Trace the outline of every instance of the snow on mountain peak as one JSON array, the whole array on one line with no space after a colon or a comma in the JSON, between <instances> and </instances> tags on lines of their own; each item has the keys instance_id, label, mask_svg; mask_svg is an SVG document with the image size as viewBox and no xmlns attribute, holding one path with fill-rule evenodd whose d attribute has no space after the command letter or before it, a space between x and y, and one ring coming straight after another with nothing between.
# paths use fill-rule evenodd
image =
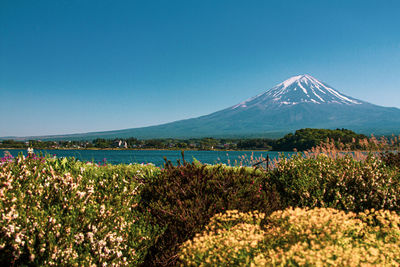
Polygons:
<instances>
[{"instance_id":1,"label":"snow on mountain peak","mask_svg":"<svg viewBox=\"0 0 400 267\"><path fill-rule=\"evenodd\" d=\"M332 88L326 84L307 74L294 76L286 80L267 91L263 93L238 104L232 107L233 110L240 107L245 108L256 106L263 107L270 106L279 106L296 105L300 103L325 104L336 104L355 105L362 104L362 102L350 97L344 95Z\"/></svg>"},{"instance_id":2,"label":"snow on mountain peak","mask_svg":"<svg viewBox=\"0 0 400 267\"><path fill-rule=\"evenodd\" d=\"M361 104L361 102L346 96L340 93L326 84L307 74L294 76L288 79L266 92L266 94L271 95L275 97L275 101L280 101L285 104L289 102L283 98L289 97L292 98L291 104L297 104L303 102L310 102L318 104L327 103L350 104Z\"/></svg>"},{"instance_id":3,"label":"snow on mountain peak","mask_svg":"<svg viewBox=\"0 0 400 267\"><path fill-rule=\"evenodd\" d=\"M300 75L294 76L277 85L276 87L281 86L283 86L282 90L288 87L294 83L301 84L299 83L304 83L308 85L309 83L314 84L321 84L318 80L310 75L306 74L302 74L304 75Z\"/></svg>"},{"instance_id":4,"label":"snow on mountain peak","mask_svg":"<svg viewBox=\"0 0 400 267\"><path fill-rule=\"evenodd\" d=\"M279 84L279 85L283 85L284 88L286 88L292 84L297 81L305 75L297 75L299 76L294 76L290 78Z\"/></svg>"}]
</instances>

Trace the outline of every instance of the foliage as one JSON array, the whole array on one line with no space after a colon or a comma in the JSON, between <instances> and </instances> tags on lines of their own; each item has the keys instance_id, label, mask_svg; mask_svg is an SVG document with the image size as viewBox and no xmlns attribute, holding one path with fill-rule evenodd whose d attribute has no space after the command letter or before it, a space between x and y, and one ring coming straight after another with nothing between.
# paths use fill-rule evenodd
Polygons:
<instances>
[{"instance_id":1,"label":"foliage","mask_svg":"<svg viewBox=\"0 0 400 267\"><path fill-rule=\"evenodd\" d=\"M148 182L142 191L142 210L149 210L154 218L153 222L163 228L164 232L158 238L157 242L152 248L146 262L147 265L163 265L172 264L177 260L176 254L179 244L193 237L196 233L200 232L214 214L229 209L237 209L243 211L258 209L268 214L281 206L277 194L266 182L264 171L240 167L234 168L221 165L213 166L202 165L195 162L191 164L186 162L182 166L174 166L168 161L164 169L158 177Z\"/></svg>"},{"instance_id":2,"label":"foliage","mask_svg":"<svg viewBox=\"0 0 400 267\"><path fill-rule=\"evenodd\" d=\"M276 140L263 138L254 138L250 139L243 139L238 141L237 146L238 149L248 149L261 150L259 149L266 150L271 150L273 145L275 144Z\"/></svg>"},{"instance_id":3,"label":"foliage","mask_svg":"<svg viewBox=\"0 0 400 267\"><path fill-rule=\"evenodd\" d=\"M351 144L353 150L359 149L358 141L367 137L361 134L357 134L351 130L343 129L330 130L328 129L315 129L308 128L304 129L296 130L295 134L290 133L286 135L282 138L276 141L276 143L273 147L274 150L281 151L290 151L294 149L298 151L302 151L310 149L313 147L317 146L328 138L333 140L337 143Z\"/></svg>"},{"instance_id":4,"label":"foliage","mask_svg":"<svg viewBox=\"0 0 400 267\"><path fill-rule=\"evenodd\" d=\"M219 213L215 215L202 233L195 236L193 240L186 241L181 247L179 255L183 266L285 266L320 266L333 265L338 266L383 265L400 265L400 217L396 213L383 210L368 210L364 213L347 213L330 208L296 209L289 208L283 211L276 211L268 217L256 211L247 213L242 213L235 211L228 211L224 214Z\"/></svg>"},{"instance_id":5,"label":"foliage","mask_svg":"<svg viewBox=\"0 0 400 267\"><path fill-rule=\"evenodd\" d=\"M264 232L259 225L266 214L255 211L245 213L234 210L229 210L225 213L218 213L212 218L202 233L198 233L193 239L185 242L182 246L179 255L182 262L182 266L196 266L201 264L211 266L238 266L249 265L249 260L255 256L258 243L263 240Z\"/></svg>"},{"instance_id":6,"label":"foliage","mask_svg":"<svg viewBox=\"0 0 400 267\"><path fill-rule=\"evenodd\" d=\"M287 151L304 151L320 145L328 140L333 143L336 148L340 150L367 150L376 149L384 144L399 147L399 138L395 136L391 136L390 140L383 137L378 141L373 135L369 140L365 135L355 133L351 130L341 129L332 130L324 129L313 129L308 128L297 130L294 134L290 133L279 139L257 138L215 138L207 137L203 138L181 139L165 138L140 140L133 137L108 139L100 138L90 141L46 141L30 140L26 142L21 141L7 140L0 141L0 147L7 148L26 148L30 147L43 149L50 148L97 148L102 149L113 148L148 149L186 149L209 150L217 149L240 150L264 150Z\"/></svg>"},{"instance_id":7,"label":"foliage","mask_svg":"<svg viewBox=\"0 0 400 267\"><path fill-rule=\"evenodd\" d=\"M294 156L290 159L281 159L270 173L270 183L274 185L280 194L284 206L313 207L330 207L343 210L356 211L360 211L373 208L378 209L387 209L400 211L400 200L399 196L400 188L400 178L399 169L387 168L384 162L373 156L369 155L365 161L357 161L349 155L342 158L333 159L322 154L314 158L306 158L300 155Z\"/></svg>"},{"instance_id":8,"label":"foliage","mask_svg":"<svg viewBox=\"0 0 400 267\"><path fill-rule=\"evenodd\" d=\"M361 151L367 151L376 154L381 153L381 156L383 156L387 153L393 153L393 151L400 151L400 140L397 136L393 136L389 139L383 136L378 139L372 135L370 138L358 139L359 140L354 139L349 143L344 143L327 138L324 142L322 142L318 145L304 152L308 155L317 155L321 153L325 154L333 158L342 157L350 152L359 160L365 160L365 156L366 154Z\"/></svg>"},{"instance_id":9,"label":"foliage","mask_svg":"<svg viewBox=\"0 0 400 267\"><path fill-rule=\"evenodd\" d=\"M400 168L400 154L398 151L397 153L391 152L382 152L380 155L380 157L384 163L385 162L387 166L397 167L399 170Z\"/></svg>"},{"instance_id":10,"label":"foliage","mask_svg":"<svg viewBox=\"0 0 400 267\"><path fill-rule=\"evenodd\" d=\"M136 207L140 199L138 194L142 185L142 181L156 175L159 170L153 166L133 165L110 165L100 166L90 163L86 164L72 159L39 158L32 155L26 158L20 156L13 160L4 161L0 166L0 208L2 212L0 219L0 261L4 266L17 265L33 265L82 266L107 264L116 265L136 265L142 262L158 231L158 227L149 225L146 213L139 213Z\"/></svg>"},{"instance_id":11,"label":"foliage","mask_svg":"<svg viewBox=\"0 0 400 267\"><path fill-rule=\"evenodd\" d=\"M219 265L223 266L260 265L396 265L400 264L399 254L400 170L398 152L350 153L337 150L337 144L331 140L307 152L288 158L282 156L271 164L272 170L244 167L231 167L224 165L204 165L197 161L175 165L167 161L163 169L148 165L101 165L80 162L74 159L42 157L32 154L27 157L19 156L14 159L8 152L0 161L0 262L4 265L73 265L175 265ZM378 149L398 146L398 141L390 142L371 138L367 143L361 140L359 144ZM252 156L241 160L251 162L260 161Z\"/></svg>"},{"instance_id":12,"label":"foliage","mask_svg":"<svg viewBox=\"0 0 400 267\"><path fill-rule=\"evenodd\" d=\"M23 142L12 140L2 140L0 143L0 147L9 148L25 148L27 147L25 143Z\"/></svg>"}]
</instances>

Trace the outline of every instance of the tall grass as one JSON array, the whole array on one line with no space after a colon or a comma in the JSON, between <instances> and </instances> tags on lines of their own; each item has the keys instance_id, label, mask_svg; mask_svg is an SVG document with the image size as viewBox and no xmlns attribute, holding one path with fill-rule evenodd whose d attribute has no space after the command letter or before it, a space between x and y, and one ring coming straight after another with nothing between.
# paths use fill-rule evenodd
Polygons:
<instances>
[{"instance_id":1,"label":"tall grass","mask_svg":"<svg viewBox=\"0 0 400 267\"><path fill-rule=\"evenodd\" d=\"M316 157L319 155L323 154L331 158L342 158L348 155L352 156L355 159L360 161L365 160L368 156L370 154L378 155L383 153L400 151L400 136L398 137L393 135L391 138L381 137L379 139L372 135L370 138L368 138L357 140L353 138L352 143L343 144L340 140L336 141L332 139L327 138L325 141L309 150L305 151L304 155L311 158Z\"/></svg>"}]
</instances>

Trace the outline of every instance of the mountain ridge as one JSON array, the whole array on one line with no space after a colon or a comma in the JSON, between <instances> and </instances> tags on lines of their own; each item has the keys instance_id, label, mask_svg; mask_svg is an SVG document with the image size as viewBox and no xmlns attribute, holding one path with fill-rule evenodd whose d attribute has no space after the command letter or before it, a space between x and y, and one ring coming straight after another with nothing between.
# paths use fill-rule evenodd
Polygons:
<instances>
[{"instance_id":1,"label":"mountain ridge","mask_svg":"<svg viewBox=\"0 0 400 267\"><path fill-rule=\"evenodd\" d=\"M199 117L176 121L159 125L111 131L107 131L76 134L34 137L26 137L25 139L61 140L66 139L74 140L79 139L112 138L120 138L133 137L145 139L156 138L184 138L197 137L259 136L270 137L268 134L278 137L301 128L325 128L329 129L344 128L356 131L365 134L385 134L400 133L400 109L375 105L343 94L329 85L307 74L291 77L266 91L230 107Z\"/></svg>"}]
</instances>

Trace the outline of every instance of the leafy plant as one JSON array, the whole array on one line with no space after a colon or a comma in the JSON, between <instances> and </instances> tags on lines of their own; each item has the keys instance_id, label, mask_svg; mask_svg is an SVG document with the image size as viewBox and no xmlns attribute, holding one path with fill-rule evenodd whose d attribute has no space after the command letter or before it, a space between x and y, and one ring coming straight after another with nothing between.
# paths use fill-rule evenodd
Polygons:
<instances>
[{"instance_id":1,"label":"leafy plant","mask_svg":"<svg viewBox=\"0 0 400 267\"><path fill-rule=\"evenodd\" d=\"M247 213L241 213L237 211L228 211L224 214L220 213L214 216L203 232L182 244L179 254L183 266L326 266L330 265L339 266L355 266L366 265L395 266L400 263L400 216L394 212L390 212L386 210L367 210L362 213L345 212L329 208L289 208L282 211L276 211L269 216L255 211Z\"/></svg>"},{"instance_id":2,"label":"leafy plant","mask_svg":"<svg viewBox=\"0 0 400 267\"><path fill-rule=\"evenodd\" d=\"M400 154L399 152L395 153L393 152L389 152L385 151L387 152L383 152L380 154L380 158L383 159L381 160L387 164L385 165L392 166L396 167L400 169Z\"/></svg>"},{"instance_id":3,"label":"leafy plant","mask_svg":"<svg viewBox=\"0 0 400 267\"><path fill-rule=\"evenodd\" d=\"M329 207L351 211L360 211L373 208L378 209L400 210L400 200L399 196L400 186L400 179L399 172L387 167L382 161L375 157L370 155L365 161L358 161L354 159L349 155L342 158L333 159L322 154L314 158L306 158L300 155L294 156L290 159L281 159L270 173L270 183L275 186L280 194L282 203L286 206L309 207Z\"/></svg>"},{"instance_id":4,"label":"leafy plant","mask_svg":"<svg viewBox=\"0 0 400 267\"><path fill-rule=\"evenodd\" d=\"M157 174L158 169L152 166L132 165L114 165L98 166L91 163L86 164L72 159L39 158L34 155L26 158L21 155L12 161L3 162L0 167L0 208L2 212L0 219L0 261L4 266L17 265L66 265L70 266L111 264L116 265L137 265L142 262L158 231L157 225L148 225L147 213L139 213L136 208L140 200L139 193L143 180Z\"/></svg>"},{"instance_id":5,"label":"leafy plant","mask_svg":"<svg viewBox=\"0 0 400 267\"><path fill-rule=\"evenodd\" d=\"M158 177L148 181L142 191L142 200L141 204L142 210L149 210L154 218L153 223L158 225L165 230L161 235L157 237L157 241L151 249L146 261L146 265L172 265L177 261L177 251L179 244L193 237L196 233L200 232L214 214L229 209L236 209L242 211L247 211L258 209L268 214L280 207L279 197L275 190L270 187L263 171L240 167L234 168L221 165L213 166L202 165L198 163L188 163L178 166L174 166L168 161Z\"/></svg>"}]
</instances>

